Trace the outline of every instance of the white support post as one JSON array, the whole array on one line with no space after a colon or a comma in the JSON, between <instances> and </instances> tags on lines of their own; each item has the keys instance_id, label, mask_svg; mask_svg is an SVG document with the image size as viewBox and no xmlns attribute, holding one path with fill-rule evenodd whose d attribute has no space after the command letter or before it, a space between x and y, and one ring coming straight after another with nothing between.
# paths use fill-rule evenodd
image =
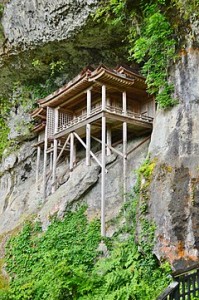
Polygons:
<instances>
[{"instance_id":1,"label":"white support post","mask_svg":"<svg viewBox=\"0 0 199 300\"><path fill-rule=\"evenodd\" d=\"M58 143L57 139L54 139L54 143L53 156L53 162L52 177L52 192L53 194L56 190L56 175L57 159L57 147Z\"/></svg>"},{"instance_id":2,"label":"white support post","mask_svg":"<svg viewBox=\"0 0 199 300\"><path fill-rule=\"evenodd\" d=\"M86 150L86 164L88 167L91 163L90 151L91 149L91 126L92 125L88 124L86 126L86 147L87 145ZM88 89L87 92L87 119L90 116L91 112L91 89Z\"/></svg>"},{"instance_id":3,"label":"white support post","mask_svg":"<svg viewBox=\"0 0 199 300\"><path fill-rule=\"evenodd\" d=\"M45 133L44 148L44 159L43 176L43 198L45 201L46 197L46 182L47 166L47 156L48 140L48 119L47 117L47 121L45 129ZM47 109L47 116L48 114L48 107Z\"/></svg>"},{"instance_id":4,"label":"white support post","mask_svg":"<svg viewBox=\"0 0 199 300\"><path fill-rule=\"evenodd\" d=\"M89 117L91 112L91 89L88 89L87 92L87 117Z\"/></svg>"},{"instance_id":5,"label":"white support post","mask_svg":"<svg viewBox=\"0 0 199 300\"><path fill-rule=\"evenodd\" d=\"M126 115L127 113L127 96L126 92L123 92L122 95L122 102L123 114Z\"/></svg>"},{"instance_id":6,"label":"white support post","mask_svg":"<svg viewBox=\"0 0 199 300\"><path fill-rule=\"evenodd\" d=\"M91 150L91 126L92 125L88 124L86 126L86 147L87 145L86 150L86 165L89 166L90 166L91 162L90 152Z\"/></svg>"},{"instance_id":7,"label":"white support post","mask_svg":"<svg viewBox=\"0 0 199 300\"><path fill-rule=\"evenodd\" d=\"M57 149L58 143L57 139L54 139L53 150L53 154L52 171L52 193L54 193L56 189L56 175L57 159ZM56 134L58 130L59 114L59 113L58 109L55 109L54 112L54 116L55 120L54 125L54 134Z\"/></svg>"},{"instance_id":8,"label":"white support post","mask_svg":"<svg viewBox=\"0 0 199 300\"><path fill-rule=\"evenodd\" d=\"M112 142L112 138L111 125L107 124L107 145L108 145L106 149L107 156L111 155L111 150L109 146L111 146ZM108 107L111 105L111 101L109 97L106 98L108 99L106 99Z\"/></svg>"},{"instance_id":9,"label":"white support post","mask_svg":"<svg viewBox=\"0 0 199 300\"><path fill-rule=\"evenodd\" d=\"M71 133L70 136L70 171L73 171L74 154L74 133Z\"/></svg>"},{"instance_id":10,"label":"white support post","mask_svg":"<svg viewBox=\"0 0 199 300\"><path fill-rule=\"evenodd\" d=\"M41 146L38 146L37 149L37 154L36 169L36 184L38 190L39 176L39 169L40 165L41 151ZM40 142L41 138L40 133L38 137L38 142Z\"/></svg>"},{"instance_id":11,"label":"white support post","mask_svg":"<svg viewBox=\"0 0 199 300\"><path fill-rule=\"evenodd\" d=\"M111 155L111 147L110 149L112 142L112 136L111 125L107 125L107 156Z\"/></svg>"},{"instance_id":12,"label":"white support post","mask_svg":"<svg viewBox=\"0 0 199 300\"><path fill-rule=\"evenodd\" d=\"M83 146L86 150L87 148L87 147L83 140L80 138L76 132L74 132L75 137L76 137ZM93 158L97 163L101 168L102 166L102 164L101 163L92 151L90 151L90 153ZM109 170L105 169L105 172L108 173L108 171Z\"/></svg>"},{"instance_id":13,"label":"white support post","mask_svg":"<svg viewBox=\"0 0 199 300\"><path fill-rule=\"evenodd\" d=\"M106 86L104 85L102 85L102 110L105 110L106 108Z\"/></svg>"},{"instance_id":14,"label":"white support post","mask_svg":"<svg viewBox=\"0 0 199 300\"><path fill-rule=\"evenodd\" d=\"M74 135L74 140L73 153L73 169L74 167L75 165L76 167L76 156L77 152L76 145L75 137Z\"/></svg>"},{"instance_id":15,"label":"white support post","mask_svg":"<svg viewBox=\"0 0 199 300\"><path fill-rule=\"evenodd\" d=\"M53 152L52 154L53 143L51 143L50 150L50 171L52 171L53 167Z\"/></svg>"},{"instance_id":16,"label":"white support post","mask_svg":"<svg viewBox=\"0 0 199 300\"><path fill-rule=\"evenodd\" d=\"M124 202L126 202L127 190L127 122L123 122L123 196ZM127 113L127 99L126 92L123 92L122 96L123 108L123 114L126 115Z\"/></svg>"},{"instance_id":17,"label":"white support post","mask_svg":"<svg viewBox=\"0 0 199 300\"><path fill-rule=\"evenodd\" d=\"M57 158L57 162L58 162L66 147L69 143L70 136L69 134L59 154Z\"/></svg>"},{"instance_id":18,"label":"white support post","mask_svg":"<svg viewBox=\"0 0 199 300\"><path fill-rule=\"evenodd\" d=\"M104 115L102 118L102 156L101 162L102 166L101 171L101 235L104 236L106 235L105 222L105 189L106 173L105 169L106 165L106 118Z\"/></svg>"}]
</instances>

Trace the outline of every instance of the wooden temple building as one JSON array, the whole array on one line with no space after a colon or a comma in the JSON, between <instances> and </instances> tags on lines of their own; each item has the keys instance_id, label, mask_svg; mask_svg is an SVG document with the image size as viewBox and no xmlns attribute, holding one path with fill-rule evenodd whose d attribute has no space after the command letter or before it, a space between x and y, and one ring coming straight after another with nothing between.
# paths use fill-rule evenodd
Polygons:
<instances>
[{"instance_id":1,"label":"wooden temple building","mask_svg":"<svg viewBox=\"0 0 199 300\"><path fill-rule=\"evenodd\" d=\"M72 172L76 164L76 146L85 148L86 155L85 164L90 165L93 159L101 168L101 234L105 236L105 195L107 170L106 169L106 158L113 152L120 156L123 160L123 192L125 201L127 188L126 186L128 153L127 148L128 135L139 136L151 131L153 120L155 113L155 105L154 98L146 92L146 86L145 79L128 68L121 66L115 69L110 69L102 65L95 70L89 67L83 70L78 76L58 90L43 99L38 100L38 108L33 111L31 115L35 120L34 132L38 134L38 141L35 145L37 148L37 158L36 181L39 182L39 167L41 163L41 151L44 151L43 174L43 187L44 199L46 196L46 188L47 174L51 176L51 192L54 193L57 187L56 170L59 159L64 156L68 156L68 167ZM101 156L97 155L92 150L92 140L101 144ZM121 139L123 146L123 151L114 148L114 143Z\"/></svg>"}]
</instances>

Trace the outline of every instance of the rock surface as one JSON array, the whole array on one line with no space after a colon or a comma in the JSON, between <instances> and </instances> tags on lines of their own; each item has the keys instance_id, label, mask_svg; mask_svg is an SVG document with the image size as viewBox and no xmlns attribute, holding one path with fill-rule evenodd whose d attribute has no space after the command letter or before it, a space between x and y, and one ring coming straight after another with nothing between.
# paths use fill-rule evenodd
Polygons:
<instances>
[{"instance_id":1,"label":"rock surface","mask_svg":"<svg viewBox=\"0 0 199 300\"><path fill-rule=\"evenodd\" d=\"M100 167L93 162L91 166L85 168L85 159L81 160L73 172L69 172L65 159L57 169L57 176L60 186L55 193L48 196L44 203L42 193L42 162L40 172L41 183L37 189L35 181L35 168L36 160L35 151L32 145L34 141L23 144L21 149L10 155L4 160L0 168L0 235L13 229L23 223L26 219L35 217L36 214L42 222L44 230L47 227L52 216L56 213L59 217L63 217L65 211L70 208L82 203L87 203L89 208L87 212L90 219L94 217L100 217L101 182ZM117 215L123 203L122 182L122 160L114 155L110 155L107 159L108 174L106 176L106 222ZM136 175L133 171L141 164L147 153L149 141L147 141L131 154L128 163L128 187L129 193L136 180ZM136 138L129 143L128 148L132 149L141 142L144 138Z\"/></svg>"},{"instance_id":2,"label":"rock surface","mask_svg":"<svg viewBox=\"0 0 199 300\"><path fill-rule=\"evenodd\" d=\"M67 39L74 35L85 23L90 14L96 9L98 1L96 0L43 0L16 0L14 1L9 1L5 7L2 22L4 29L4 33L10 45L19 47L19 45L23 47L33 45L43 44L51 41Z\"/></svg>"},{"instance_id":3,"label":"rock surface","mask_svg":"<svg viewBox=\"0 0 199 300\"><path fill-rule=\"evenodd\" d=\"M66 0L68 1L60 0L43 0L39 1L35 0L11 0L5 5L2 20L2 29L0 25L0 65L1 69L0 78L1 89L0 94L5 94L11 91L13 86L13 82L45 82L49 77L51 73L51 64L56 64L57 61L64 62L62 73L66 82L78 74L85 66L93 64L96 65L103 63L114 66L122 60L124 62L123 54L126 50L122 49L121 35L125 36L125 29L119 27L117 31L93 20L90 16L97 8L99 0ZM3 41L1 44L1 36L4 36ZM34 64L34 62L38 62L39 66Z\"/></svg>"},{"instance_id":4,"label":"rock surface","mask_svg":"<svg viewBox=\"0 0 199 300\"><path fill-rule=\"evenodd\" d=\"M152 138L149 150L153 158L157 158L153 179L151 184L150 203L150 210L151 218L154 219L157 225L157 243L155 248L155 252L159 258L168 258L176 270L180 270L198 261L199 255L199 150L199 89L198 91L199 83L199 52L192 49L182 56L181 60L176 68L174 73L176 92L181 103L168 112L159 111L156 116Z\"/></svg>"}]
</instances>

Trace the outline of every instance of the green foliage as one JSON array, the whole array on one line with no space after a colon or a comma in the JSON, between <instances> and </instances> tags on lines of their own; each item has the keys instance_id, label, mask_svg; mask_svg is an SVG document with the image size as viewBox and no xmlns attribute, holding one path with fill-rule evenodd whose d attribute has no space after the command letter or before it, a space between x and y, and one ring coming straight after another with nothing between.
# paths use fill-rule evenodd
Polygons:
<instances>
[{"instance_id":1,"label":"green foliage","mask_svg":"<svg viewBox=\"0 0 199 300\"><path fill-rule=\"evenodd\" d=\"M11 278L10 287L8 299L76 299L82 295L86 295L93 285L89 276L97 254L96 249L99 243L100 238L99 229L99 222L95 221L88 224L85 214L85 208L81 208L78 212L69 212L63 221L54 220L45 233L42 233L40 226L27 223L20 234L10 240L7 246L7 253L6 257L7 265L7 270Z\"/></svg>"},{"instance_id":2,"label":"green foliage","mask_svg":"<svg viewBox=\"0 0 199 300\"><path fill-rule=\"evenodd\" d=\"M130 60L135 59L142 67L142 74L146 77L146 81L148 86L148 92L156 96L156 100L160 107L167 108L176 104L178 102L171 96L174 90L172 85L168 81L168 68L175 59L175 51L176 41L174 38L174 31L166 15L167 9L167 5L164 0L148 1L137 1L133 4L128 1L118 0L109 0L97 13L97 18L105 17L105 20L107 20L113 24L120 22L121 25L128 26L129 34L128 38L129 46Z\"/></svg>"},{"instance_id":3,"label":"green foliage","mask_svg":"<svg viewBox=\"0 0 199 300\"><path fill-rule=\"evenodd\" d=\"M4 9L4 6L1 2L0 4L0 20L2 18Z\"/></svg>"},{"instance_id":4,"label":"green foliage","mask_svg":"<svg viewBox=\"0 0 199 300\"><path fill-rule=\"evenodd\" d=\"M27 223L24 227L20 234L12 238L7 244L6 253L7 270L11 279L9 290L0 290L0 299L13 300L37 299L60 300L70 299L87 300L98 300L102 299L111 300L127 299L146 300L153 300L170 281L170 268L167 264L159 265L159 263L152 253L152 244L145 248L145 252L140 251L140 245L135 243L135 226L130 226L128 230L128 235L126 239L121 239L121 233L116 234L112 239L105 238L105 242L109 245L109 253L108 257L100 258L97 248L100 241L99 222L95 221L88 223L85 214L85 208L81 208L76 212L68 212L62 221L54 219L46 232L42 232L40 225L36 224ZM130 199L125 208L129 214L129 220L135 221L136 209L135 203L138 195L134 194L135 199ZM122 231L125 235L126 227Z\"/></svg>"},{"instance_id":5,"label":"green foliage","mask_svg":"<svg viewBox=\"0 0 199 300\"><path fill-rule=\"evenodd\" d=\"M10 108L10 102L7 100L3 98L0 98L0 137L1 135L0 144L0 159L6 147L8 147L10 143L8 139L8 135L10 131L7 125L6 118L8 116Z\"/></svg>"}]
</instances>

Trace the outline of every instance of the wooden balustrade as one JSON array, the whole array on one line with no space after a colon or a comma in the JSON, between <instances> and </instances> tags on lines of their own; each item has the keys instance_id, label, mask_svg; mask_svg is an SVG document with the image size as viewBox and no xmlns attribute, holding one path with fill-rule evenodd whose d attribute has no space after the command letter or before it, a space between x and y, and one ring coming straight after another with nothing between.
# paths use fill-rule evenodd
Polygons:
<instances>
[{"instance_id":1,"label":"wooden balustrade","mask_svg":"<svg viewBox=\"0 0 199 300\"><path fill-rule=\"evenodd\" d=\"M102 107L101 105L91 109L89 116L85 113L78 116L72 119L72 115L69 115L62 112L59 113L59 117L58 130L57 132L60 132L73 126L101 112L102 112ZM106 105L105 110L103 111L107 112L122 116L125 116L132 119L146 122L151 123L153 122L153 118L146 115L140 113L136 113L128 110L125 114L122 109L123 108L121 108L114 106Z\"/></svg>"}]
</instances>

